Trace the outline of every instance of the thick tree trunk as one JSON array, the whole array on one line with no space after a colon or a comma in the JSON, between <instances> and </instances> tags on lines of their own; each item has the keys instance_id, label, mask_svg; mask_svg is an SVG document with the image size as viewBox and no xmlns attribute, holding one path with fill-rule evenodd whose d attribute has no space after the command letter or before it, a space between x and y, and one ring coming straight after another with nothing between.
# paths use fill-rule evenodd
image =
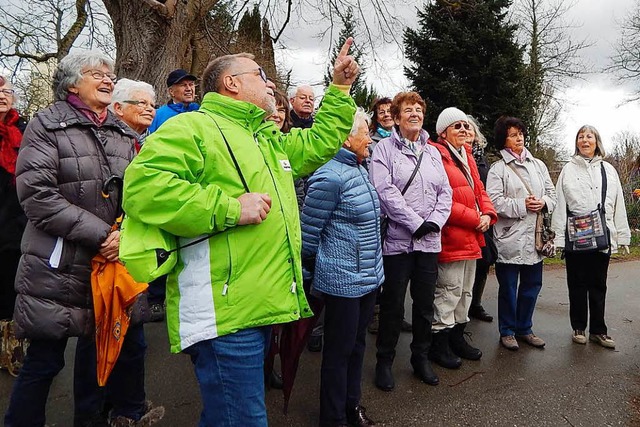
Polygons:
<instances>
[{"instance_id":1,"label":"thick tree trunk","mask_svg":"<svg viewBox=\"0 0 640 427\"><path fill-rule=\"evenodd\" d=\"M205 55L194 55L194 41L204 19L218 0L167 0L163 3L153 0L102 0L113 22L116 47L116 74L119 76L148 82L156 88L159 103L167 99L166 79L169 72L177 68L183 68L199 77L204 67L202 59L194 63L193 58ZM211 57L215 57L218 52L211 52Z\"/></svg>"}]
</instances>

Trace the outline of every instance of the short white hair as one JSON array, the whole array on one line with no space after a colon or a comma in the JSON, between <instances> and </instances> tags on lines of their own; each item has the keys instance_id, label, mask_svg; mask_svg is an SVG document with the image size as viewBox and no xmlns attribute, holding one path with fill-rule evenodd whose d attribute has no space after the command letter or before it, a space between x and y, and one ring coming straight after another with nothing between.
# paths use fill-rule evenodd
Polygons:
<instances>
[{"instance_id":1,"label":"short white hair","mask_svg":"<svg viewBox=\"0 0 640 427\"><path fill-rule=\"evenodd\" d=\"M367 129L370 123L371 117L362 107L357 107L356 111L353 118L352 129L351 127L350 135L354 135L357 133L358 129L363 121Z\"/></svg>"},{"instance_id":2,"label":"short white hair","mask_svg":"<svg viewBox=\"0 0 640 427\"><path fill-rule=\"evenodd\" d=\"M112 111L115 103L122 103L127 100L131 100L134 92L144 92L151 96L155 104L156 96L155 91L152 85L143 81L140 81L123 78L121 79L115 84L112 96L112 101L108 108Z\"/></svg>"},{"instance_id":3,"label":"short white hair","mask_svg":"<svg viewBox=\"0 0 640 427\"><path fill-rule=\"evenodd\" d=\"M305 84L304 85L300 85L289 89L288 97L290 99L295 97L300 89L308 89L313 93L315 98L315 92L312 86Z\"/></svg>"}]
</instances>

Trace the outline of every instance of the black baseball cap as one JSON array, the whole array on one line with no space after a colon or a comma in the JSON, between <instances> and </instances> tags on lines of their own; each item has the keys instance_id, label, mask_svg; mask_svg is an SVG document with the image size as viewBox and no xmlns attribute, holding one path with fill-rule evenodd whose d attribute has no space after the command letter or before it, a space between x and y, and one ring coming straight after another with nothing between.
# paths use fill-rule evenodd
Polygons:
<instances>
[{"instance_id":1,"label":"black baseball cap","mask_svg":"<svg viewBox=\"0 0 640 427\"><path fill-rule=\"evenodd\" d=\"M169 87L185 79L194 81L198 79L183 69L177 69L169 73L167 80L167 86Z\"/></svg>"}]
</instances>

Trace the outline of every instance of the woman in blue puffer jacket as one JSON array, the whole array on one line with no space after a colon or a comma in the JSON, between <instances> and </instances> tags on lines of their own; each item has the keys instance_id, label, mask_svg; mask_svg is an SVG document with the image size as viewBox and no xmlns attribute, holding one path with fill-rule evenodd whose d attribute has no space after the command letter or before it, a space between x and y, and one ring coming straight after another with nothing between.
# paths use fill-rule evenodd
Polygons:
<instances>
[{"instance_id":1,"label":"woman in blue puffer jacket","mask_svg":"<svg viewBox=\"0 0 640 427\"><path fill-rule=\"evenodd\" d=\"M306 269L314 272L313 289L322 293L325 303L324 344L321 374L320 409L320 426L357 425L374 425L360 405L362 367L365 348L366 328L372 315L377 290L384 280L379 220L380 208L377 195L362 164L363 160L369 155L368 147L371 142L368 130L368 117L360 108L356 113L351 133L336 156L313 175L308 182L309 186L302 214L303 250L303 264Z\"/></svg>"}]
</instances>

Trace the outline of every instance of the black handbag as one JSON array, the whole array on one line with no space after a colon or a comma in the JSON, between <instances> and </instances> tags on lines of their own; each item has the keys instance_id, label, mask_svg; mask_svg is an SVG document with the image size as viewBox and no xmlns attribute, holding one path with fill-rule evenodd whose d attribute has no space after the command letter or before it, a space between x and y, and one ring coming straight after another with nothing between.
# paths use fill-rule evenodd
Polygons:
<instances>
[{"instance_id":1,"label":"black handbag","mask_svg":"<svg viewBox=\"0 0 640 427\"><path fill-rule=\"evenodd\" d=\"M490 227L485 233L484 231L485 246L481 247L481 251L482 257L483 262L488 265L494 265L498 258L498 250L494 240L492 236L493 234L493 227Z\"/></svg>"},{"instance_id":2,"label":"black handbag","mask_svg":"<svg viewBox=\"0 0 640 427\"><path fill-rule=\"evenodd\" d=\"M423 157L424 151L422 151L418 159L416 166L404 187L401 191L401 196L405 194L416 175L420 166ZM388 216L384 215L380 217L380 228L381 242L384 243L387 235L389 224L389 220Z\"/></svg>"},{"instance_id":3,"label":"black handbag","mask_svg":"<svg viewBox=\"0 0 640 427\"><path fill-rule=\"evenodd\" d=\"M565 252L572 253L581 253L596 252L604 250L611 252L610 237L610 231L607 226L605 205L607 185L607 180L604 165L601 164L602 185L601 202L595 210L583 215L572 215L567 207L567 224L565 230Z\"/></svg>"}]
</instances>

